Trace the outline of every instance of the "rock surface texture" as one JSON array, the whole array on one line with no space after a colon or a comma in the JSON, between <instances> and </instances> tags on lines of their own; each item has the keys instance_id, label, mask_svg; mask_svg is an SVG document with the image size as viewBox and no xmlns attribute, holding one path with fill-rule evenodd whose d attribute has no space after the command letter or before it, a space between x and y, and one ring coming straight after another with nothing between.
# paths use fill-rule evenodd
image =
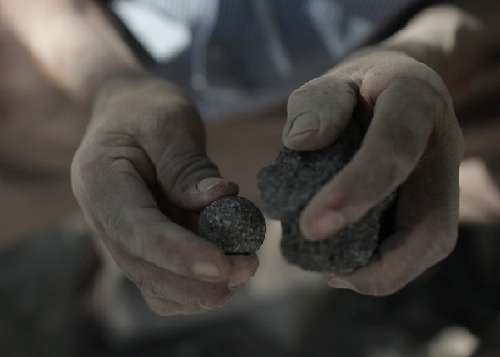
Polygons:
<instances>
[{"instance_id":1,"label":"rock surface texture","mask_svg":"<svg viewBox=\"0 0 500 357\"><path fill-rule=\"evenodd\" d=\"M257 177L258 188L265 205L265 212L272 218L282 221L283 237L281 243L281 249L284 256L290 263L307 270L349 272L366 265L378 247L381 229L396 200L396 191L383 200L356 223L348 226L326 240L319 242L308 241L302 236L299 225L299 219L302 211L319 189L339 172L352 158L362 143L364 132L357 121L351 120L341 137L331 146L321 150L300 152L284 148L273 164L261 170Z\"/></svg>"},{"instance_id":2,"label":"rock surface texture","mask_svg":"<svg viewBox=\"0 0 500 357\"><path fill-rule=\"evenodd\" d=\"M210 242L215 244L227 254L251 254L255 252L260 248L264 241L266 229L265 220L261 212L252 202L245 198L234 196L228 196L220 199L207 206L201 213L199 223L199 232L200 236Z\"/></svg>"}]
</instances>

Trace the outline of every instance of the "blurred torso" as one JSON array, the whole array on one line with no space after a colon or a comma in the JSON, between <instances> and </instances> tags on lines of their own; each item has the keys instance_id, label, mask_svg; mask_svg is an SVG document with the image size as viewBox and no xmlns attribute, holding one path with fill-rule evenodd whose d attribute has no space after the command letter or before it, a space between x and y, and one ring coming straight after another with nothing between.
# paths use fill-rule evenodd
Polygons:
<instances>
[{"instance_id":1,"label":"blurred torso","mask_svg":"<svg viewBox=\"0 0 500 357\"><path fill-rule=\"evenodd\" d=\"M201 0L112 0L110 4L112 10L150 58L150 65L159 74L180 84L190 92L205 119L241 113L270 105L285 100L294 89L328 70L354 49L373 40L393 22L407 14L410 9L423 1L418 0Z\"/></svg>"}]
</instances>

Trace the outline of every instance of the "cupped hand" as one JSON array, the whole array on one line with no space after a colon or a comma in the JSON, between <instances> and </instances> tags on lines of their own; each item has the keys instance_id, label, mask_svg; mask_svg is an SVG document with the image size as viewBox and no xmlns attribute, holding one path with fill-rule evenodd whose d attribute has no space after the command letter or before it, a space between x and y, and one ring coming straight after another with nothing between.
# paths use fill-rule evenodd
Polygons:
<instances>
[{"instance_id":1,"label":"cupped hand","mask_svg":"<svg viewBox=\"0 0 500 357\"><path fill-rule=\"evenodd\" d=\"M160 315L187 314L208 311L224 304L240 286L254 275L258 266L257 256L227 256L215 246L199 238L196 233L199 210L222 196L238 194L238 185L221 178L218 169L206 156L204 127L197 112L187 97L177 88L163 81L143 75L113 79L103 87L96 99L91 123L72 164L72 182L75 195L88 221L105 244L124 274L138 286L151 309Z\"/></svg>"},{"instance_id":2,"label":"cupped hand","mask_svg":"<svg viewBox=\"0 0 500 357\"><path fill-rule=\"evenodd\" d=\"M288 121L283 133L283 143L292 150L314 150L328 146L337 139L350 120L360 120L367 129L364 140L358 152L339 174L324 186L308 204L301 216L301 229L307 238L315 241L325 239L347 225L354 223L391 192L398 188L398 195L392 235L384 240L369 265L349 274L325 273L331 287L351 289L369 295L386 295L396 292L427 269L446 257L453 250L457 238L459 193L458 176L464 143L449 93L439 75L425 65L400 52L369 49L354 55L326 74L302 86L290 96L288 104Z\"/></svg>"}]
</instances>

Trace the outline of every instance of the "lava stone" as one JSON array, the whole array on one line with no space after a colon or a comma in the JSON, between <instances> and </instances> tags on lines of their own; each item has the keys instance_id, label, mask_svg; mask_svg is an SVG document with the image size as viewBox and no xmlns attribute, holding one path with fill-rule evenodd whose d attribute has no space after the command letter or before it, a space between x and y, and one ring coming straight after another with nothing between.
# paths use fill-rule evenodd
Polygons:
<instances>
[{"instance_id":1,"label":"lava stone","mask_svg":"<svg viewBox=\"0 0 500 357\"><path fill-rule=\"evenodd\" d=\"M223 251L227 254L250 254L256 252L264 242L266 229L265 219L260 210L249 200L243 197L231 196L226 196L214 202L201 211L199 223L199 233L202 238L217 245Z\"/></svg>"},{"instance_id":2,"label":"lava stone","mask_svg":"<svg viewBox=\"0 0 500 357\"><path fill-rule=\"evenodd\" d=\"M356 223L348 226L324 241L312 242L305 239L300 231L299 220L301 213L311 198L349 162L361 145L364 135L361 125L352 119L343 133L335 143L324 149L312 151L293 151L287 148L283 149L274 163L260 171L257 177L257 184L265 206L265 211L270 217L281 221L283 234L281 249L284 256L290 263L307 270L349 272L368 264L379 244L381 228L395 204L396 191L383 200Z\"/></svg>"}]
</instances>

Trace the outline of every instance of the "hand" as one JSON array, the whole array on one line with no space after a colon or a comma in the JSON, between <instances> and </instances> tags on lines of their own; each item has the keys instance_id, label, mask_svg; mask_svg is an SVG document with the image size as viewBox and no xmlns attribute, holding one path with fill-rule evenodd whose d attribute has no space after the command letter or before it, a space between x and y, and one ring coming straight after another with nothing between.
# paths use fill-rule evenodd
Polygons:
<instances>
[{"instance_id":1,"label":"hand","mask_svg":"<svg viewBox=\"0 0 500 357\"><path fill-rule=\"evenodd\" d=\"M201 239L195 234L199 210L221 196L238 194L237 184L221 179L217 168L205 155L205 132L197 112L187 98L176 88L160 80L142 77L114 80L106 85L96 100L92 121L72 164L72 178L73 190L87 219L105 244L124 274L138 286L152 310L161 315L204 312L220 306L232 296L238 287L253 276L258 266L256 256L227 256L215 246Z\"/></svg>"},{"instance_id":2,"label":"hand","mask_svg":"<svg viewBox=\"0 0 500 357\"><path fill-rule=\"evenodd\" d=\"M393 234L382 242L377 254L367 266L349 274L325 273L331 287L351 289L368 295L386 295L396 292L427 269L446 257L453 249L457 240L459 187L458 175L464 144L450 96L440 77L431 69L402 53L372 50L352 57L325 75L306 84L291 95L288 104L288 121L283 134L284 145L294 150L312 150L326 147L336 140L354 114L368 127L363 144L351 162L312 199L301 216L301 228L305 236L313 241L325 239L346 225L354 223L386 196L399 187Z\"/></svg>"}]
</instances>

